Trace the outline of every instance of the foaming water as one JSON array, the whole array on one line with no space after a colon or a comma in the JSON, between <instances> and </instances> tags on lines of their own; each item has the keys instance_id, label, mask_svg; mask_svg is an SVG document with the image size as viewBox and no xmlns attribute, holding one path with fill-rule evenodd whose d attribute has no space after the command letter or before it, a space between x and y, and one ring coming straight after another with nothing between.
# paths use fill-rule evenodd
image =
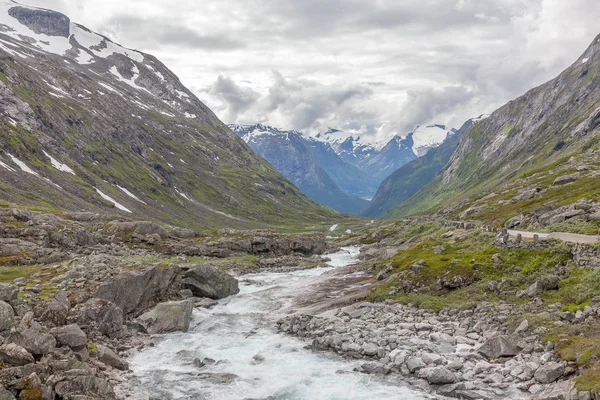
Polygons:
<instances>
[{"instance_id":1,"label":"foaming water","mask_svg":"<svg viewBox=\"0 0 600 400\"><path fill-rule=\"evenodd\" d=\"M211 310L198 309L194 311L190 332L165 335L160 343L133 356L130 360L133 376L126 386L135 386L134 399L192 399L225 400L257 399L266 400L299 400L426 399L430 397L403 386L397 376L385 379L351 372L360 362L352 362L327 353L314 353L304 348L307 343L276 333L274 322L289 303L294 287L331 269L352 264L358 255L358 248L350 247L330 256L329 267L286 273L267 273L247 275L242 278L239 295L222 300ZM216 363L199 368L194 365L194 359L212 358Z\"/></svg>"}]
</instances>

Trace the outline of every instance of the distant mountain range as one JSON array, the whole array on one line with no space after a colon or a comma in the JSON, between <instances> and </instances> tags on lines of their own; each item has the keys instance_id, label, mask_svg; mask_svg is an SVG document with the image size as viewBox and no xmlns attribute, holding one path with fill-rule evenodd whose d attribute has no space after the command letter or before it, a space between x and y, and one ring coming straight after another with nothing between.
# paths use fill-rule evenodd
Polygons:
<instances>
[{"instance_id":1,"label":"distant mountain range","mask_svg":"<svg viewBox=\"0 0 600 400\"><path fill-rule=\"evenodd\" d=\"M444 125L417 126L414 131L404 136L397 135L386 141L377 142L364 135L357 135L334 129L330 129L313 137L306 136L296 131L287 131L261 124L254 125L230 125L231 130L239 136L258 154L262 156L303 191L309 198L342 212L358 214L364 210L384 179L399 168L438 146L457 132L453 129L447 129Z\"/></svg>"}]
</instances>

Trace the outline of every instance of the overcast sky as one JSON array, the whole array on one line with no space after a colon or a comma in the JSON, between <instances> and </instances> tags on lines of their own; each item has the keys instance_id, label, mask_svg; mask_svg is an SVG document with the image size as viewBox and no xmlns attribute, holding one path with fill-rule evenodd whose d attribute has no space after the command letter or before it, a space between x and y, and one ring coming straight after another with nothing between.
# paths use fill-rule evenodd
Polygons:
<instances>
[{"instance_id":1,"label":"overcast sky","mask_svg":"<svg viewBox=\"0 0 600 400\"><path fill-rule=\"evenodd\" d=\"M19 0L23 3L61 10L73 20L107 36L126 47L135 48L157 56L226 123L266 123L284 128L313 132L332 127L386 136L393 132L404 134L417 124L440 123L457 128L468 118L488 113L531 88L552 78L576 60L600 31L600 6L597 0L199 0Z\"/></svg>"}]
</instances>

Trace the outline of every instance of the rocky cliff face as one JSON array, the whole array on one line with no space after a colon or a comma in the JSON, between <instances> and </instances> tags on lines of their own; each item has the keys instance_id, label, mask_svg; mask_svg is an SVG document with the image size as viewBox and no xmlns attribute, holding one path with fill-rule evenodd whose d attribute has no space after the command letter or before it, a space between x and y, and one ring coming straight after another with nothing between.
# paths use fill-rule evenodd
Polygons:
<instances>
[{"instance_id":1,"label":"rocky cliff face","mask_svg":"<svg viewBox=\"0 0 600 400\"><path fill-rule=\"evenodd\" d=\"M22 6L12 2L0 2L0 201L75 211L94 211L162 221L180 225L207 226L250 226L284 220L307 220L326 216L329 212L311 202L264 160L257 156L184 86L172 72L153 56L125 48L70 21L68 17L56 12Z\"/></svg>"},{"instance_id":2,"label":"rocky cliff face","mask_svg":"<svg viewBox=\"0 0 600 400\"><path fill-rule=\"evenodd\" d=\"M513 196L527 185L540 184L540 192L549 187L545 202L560 205L562 199L572 201L597 194L598 188L591 180L587 186L584 180L572 186L567 196L551 184L558 174L564 175L587 165L589 170L597 169L600 120L600 36L598 36L580 58L556 78L528 92L497 110L481 123L475 125L467 131L448 164L438 178L415 196L393 212L394 217L437 208L472 196L498 195L500 184L508 196ZM503 201L502 197L495 200Z\"/></svg>"}]
</instances>

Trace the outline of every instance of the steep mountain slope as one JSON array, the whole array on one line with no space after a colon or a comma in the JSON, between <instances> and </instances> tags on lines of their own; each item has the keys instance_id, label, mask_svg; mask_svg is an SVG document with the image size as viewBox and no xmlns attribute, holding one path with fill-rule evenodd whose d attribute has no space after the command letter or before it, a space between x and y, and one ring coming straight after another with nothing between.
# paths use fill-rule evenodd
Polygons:
<instances>
[{"instance_id":1,"label":"steep mountain slope","mask_svg":"<svg viewBox=\"0 0 600 400\"><path fill-rule=\"evenodd\" d=\"M173 224L199 227L214 226L251 226L288 221L316 221L332 216L331 212L311 202L264 160L257 156L179 81L177 77L153 56L119 46L108 39L72 22L63 14L3 1L0 8L0 201L72 211L110 212L125 217L155 219Z\"/></svg>"},{"instance_id":2,"label":"steep mountain slope","mask_svg":"<svg viewBox=\"0 0 600 400\"><path fill-rule=\"evenodd\" d=\"M594 170L600 167L598 157L600 138L600 38L599 35L580 58L556 78L530 91L500 108L483 121L470 128L465 134L459 146L441 175L410 199L388 213L388 217L397 217L446 207L448 212L458 212L472 204L476 199L495 198L480 206L484 208L478 214L486 213L498 224L515 213L532 210L536 207L557 207L585 198L594 198L600 195L600 186ZM572 180L578 181L567 187L555 183L555 179L561 175L577 172L581 173Z\"/></svg>"},{"instance_id":3,"label":"steep mountain slope","mask_svg":"<svg viewBox=\"0 0 600 400\"><path fill-rule=\"evenodd\" d=\"M310 198L320 203L342 212L358 214L367 206L368 202L343 192L325 169L323 164L330 164L332 170L343 176L348 176L348 172L340 172L339 164L343 162L332 151L328 153L321 143L306 139L299 132L291 131L283 131L272 127L260 125L230 125L231 129L243 139L255 152L263 157L280 172L294 183L305 194ZM333 154L339 160L335 162L330 161ZM345 163L347 167L357 169Z\"/></svg>"},{"instance_id":4,"label":"steep mountain slope","mask_svg":"<svg viewBox=\"0 0 600 400\"><path fill-rule=\"evenodd\" d=\"M441 145L430 150L423 156L416 159L401 167L385 179L380 186L369 206L362 214L369 217L381 217L388 211L409 198L434 179L450 159L457 147L460 139L467 130L475 123L476 119L470 119L453 135L449 136Z\"/></svg>"}]
</instances>

